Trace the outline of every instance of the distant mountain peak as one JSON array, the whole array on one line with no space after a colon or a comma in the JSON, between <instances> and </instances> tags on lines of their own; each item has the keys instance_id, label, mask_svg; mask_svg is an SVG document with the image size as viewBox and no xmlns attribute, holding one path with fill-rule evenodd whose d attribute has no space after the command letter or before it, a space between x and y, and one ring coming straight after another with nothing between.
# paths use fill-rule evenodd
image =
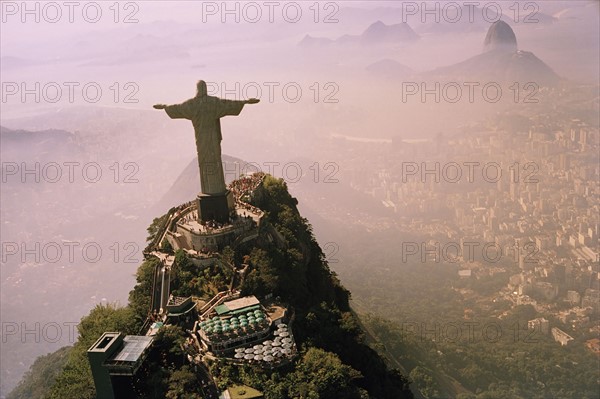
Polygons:
<instances>
[{"instance_id":1,"label":"distant mountain peak","mask_svg":"<svg viewBox=\"0 0 600 399\"><path fill-rule=\"evenodd\" d=\"M420 38L419 36L406 22L388 25L379 20L373 23L360 35L355 35L345 34L341 36L336 40L318 37L314 37L307 34L298 44L299 46L306 47L328 46L334 43L340 45L352 44L367 45L392 44L412 42Z\"/></svg>"},{"instance_id":2,"label":"distant mountain peak","mask_svg":"<svg viewBox=\"0 0 600 399\"><path fill-rule=\"evenodd\" d=\"M508 23L501 20L498 20L491 25L484 40L484 51L499 50L512 52L517 50L517 41L515 33Z\"/></svg>"},{"instance_id":3,"label":"distant mountain peak","mask_svg":"<svg viewBox=\"0 0 600 399\"><path fill-rule=\"evenodd\" d=\"M330 39L326 38L314 37L308 34L304 36L304 37L298 44L299 46L306 47L315 47L319 46L328 45L334 42Z\"/></svg>"},{"instance_id":4,"label":"distant mountain peak","mask_svg":"<svg viewBox=\"0 0 600 399\"><path fill-rule=\"evenodd\" d=\"M540 86L554 86L560 82L561 78L547 65L531 52L518 50L516 37L512 29L506 22L500 20L493 23L488 30L484 43L484 52L459 63L431 71L428 75L456 79L495 79L502 82L534 82Z\"/></svg>"},{"instance_id":5,"label":"distant mountain peak","mask_svg":"<svg viewBox=\"0 0 600 399\"><path fill-rule=\"evenodd\" d=\"M387 42L406 41L410 41L418 39L418 35L406 22L391 25L387 25L380 20L378 20L370 25L363 33L361 36L361 40L367 42Z\"/></svg>"}]
</instances>

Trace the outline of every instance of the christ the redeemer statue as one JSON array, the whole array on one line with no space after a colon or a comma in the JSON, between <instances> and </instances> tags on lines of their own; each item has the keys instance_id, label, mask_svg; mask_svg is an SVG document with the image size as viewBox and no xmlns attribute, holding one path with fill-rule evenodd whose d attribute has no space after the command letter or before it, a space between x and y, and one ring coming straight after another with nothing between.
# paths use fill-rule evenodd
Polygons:
<instances>
[{"instance_id":1,"label":"christ the redeemer statue","mask_svg":"<svg viewBox=\"0 0 600 399\"><path fill-rule=\"evenodd\" d=\"M233 203L226 188L221 157L221 142L222 138L220 122L220 118L229 115L239 115L245 104L253 104L258 103L259 99L251 99L242 101L221 99L207 94L207 84L201 79L197 84L197 96L180 104L172 105L156 104L154 109L164 109L170 118L175 119L184 118L192 121L195 131L195 136L201 183L201 193L199 197L199 215L202 220L208 220L227 221L229 215L223 215L223 204L221 198L225 199L226 203L229 202L228 208L232 211Z\"/></svg>"}]
</instances>

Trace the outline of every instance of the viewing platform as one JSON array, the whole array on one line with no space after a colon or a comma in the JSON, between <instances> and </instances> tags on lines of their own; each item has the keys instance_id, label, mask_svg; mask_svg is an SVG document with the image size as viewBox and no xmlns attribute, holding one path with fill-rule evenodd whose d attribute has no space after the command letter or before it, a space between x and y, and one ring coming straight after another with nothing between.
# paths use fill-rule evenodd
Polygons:
<instances>
[{"instance_id":1,"label":"viewing platform","mask_svg":"<svg viewBox=\"0 0 600 399\"><path fill-rule=\"evenodd\" d=\"M230 186L235 204L227 222L220 222L212 220L205 221L200 218L197 202L192 202L180 207L179 211L170 218L163 239L167 240L174 250L183 249L199 258L212 252L218 252L228 245L232 245L240 237L249 238L254 230L257 234L264 212L247 202L252 198L261 185L264 175L257 173L237 180Z\"/></svg>"}]
</instances>

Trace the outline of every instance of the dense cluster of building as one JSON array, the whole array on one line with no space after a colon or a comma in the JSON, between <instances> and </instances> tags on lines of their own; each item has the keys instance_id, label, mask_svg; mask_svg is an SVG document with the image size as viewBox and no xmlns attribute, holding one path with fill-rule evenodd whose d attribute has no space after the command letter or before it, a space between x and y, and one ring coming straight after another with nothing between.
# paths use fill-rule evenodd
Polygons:
<instances>
[{"instance_id":1,"label":"dense cluster of building","mask_svg":"<svg viewBox=\"0 0 600 399\"><path fill-rule=\"evenodd\" d=\"M391 140L387 144L373 143L363 144L361 152L351 151L352 143L341 140L344 155L354 154L341 162L342 178L354 188L378 199L393 213L401 228L415 236L425 237L423 245L414 261L446 261L460 265L462 278L478 278L508 271L513 273L504 290L497 293L496 298L510 300L514 305L531 304L542 315L549 317L557 330L542 329L562 344L570 341L565 336L589 333L600 314L600 277L599 254L600 220L599 147L600 135L597 126L591 126L577 119L567 119L559 113L539 114L528 117L529 129L501 129L490 121L464 126L460 135L449 137L441 135L431 140ZM452 256L443 257L445 245ZM570 333L562 336L559 327ZM380 223L382 230L389 227Z\"/></svg>"}]
</instances>

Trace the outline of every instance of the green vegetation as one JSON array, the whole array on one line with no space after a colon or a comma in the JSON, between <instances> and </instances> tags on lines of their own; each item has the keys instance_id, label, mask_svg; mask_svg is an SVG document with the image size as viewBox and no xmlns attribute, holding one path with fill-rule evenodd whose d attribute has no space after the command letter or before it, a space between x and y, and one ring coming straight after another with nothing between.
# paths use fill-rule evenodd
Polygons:
<instances>
[{"instance_id":1,"label":"green vegetation","mask_svg":"<svg viewBox=\"0 0 600 399\"><path fill-rule=\"evenodd\" d=\"M53 385L57 377L67 362L72 347L64 347L55 352L44 356L38 357L20 383L7 397L7 399L20 399L39 398L44 397L49 387Z\"/></svg>"},{"instance_id":2,"label":"green vegetation","mask_svg":"<svg viewBox=\"0 0 600 399\"><path fill-rule=\"evenodd\" d=\"M158 258L150 258L142 263L138 269L136 275L136 285L133 290L129 292L129 305L134 315L138 327L141 327L149 312L151 307L151 297L155 272L155 269L159 262Z\"/></svg>"},{"instance_id":3,"label":"green vegetation","mask_svg":"<svg viewBox=\"0 0 600 399\"><path fill-rule=\"evenodd\" d=\"M149 242L151 242L158 238L161 228L168 219L170 214L174 211L173 207L168 213L158 218L154 218L150 226L147 228L148 236L146 240Z\"/></svg>"},{"instance_id":4,"label":"green vegetation","mask_svg":"<svg viewBox=\"0 0 600 399\"><path fill-rule=\"evenodd\" d=\"M366 391L356 386L353 381L360 378L360 373L343 363L337 355L317 348L310 348L302 354L301 358L292 370L285 371L281 370L267 372L247 366L243 367L232 366L223 362L213 365L211 372L220 376L220 390L237 383L241 383L255 388L264 392L266 399L289 398L321 398L360 399L369 397Z\"/></svg>"},{"instance_id":5,"label":"green vegetation","mask_svg":"<svg viewBox=\"0 0 600 399\"><path fill-rule=\"evenodd\" d=\"M78 326L79 337L77 341L69 352L67 362L49 391L45 397L51 399L77 398L82 399L95 399L95 393L94 384L87 356L87 349L106 331L119 331L129 334L136 334L136 325L131 308L123 307L97 305L88 316L83 318Z\"/></svg>"},{"instance_id":6,"label":"green vegetation","mask_svg":"<svg viewBox=\"0 0 600 399\"><path fill-rule=\"evenodd\" d=\"M409 377L420 389L421 394L427 398L435 398L440 397L439 389L436 382L432 377L433 373L432 370L422 366L417 366L410 372Z\"/></svg>"},{"instance_id":7,"label":"green vegetation","mask_svg":"<svg viewBox=\"0 0 600 399\"><path fill-rule=\"evenodd\" d=\"M216 261L208 267L204 268L194 265L182 250L178 250L175 254L176 259L175 266L171 275L171 287L173 295L186 297L192 295L199 297L211 297L222 291L227 290L233 276L233 270L221 261Z\"/></svg>"},{"instance_id":8,"label":"green vegetation","mask_svg":"<svg viewBox=\"0 0 600 399\"><path fill-rule=\"evenodd\" d=\"M298 201L291 197L283 180L267 176L263 183L264 193L252 204L264 210L267 214L266 224L273 226L277 232L285 237L283 245L279 247L274 240L255 245L250 253L251 265L255 266L242 286L242 294L251 294L260 295L272 292L293 306L296 312L295 335L298 342L306 348L315 347L337 354L341 361L361 373L362 377L352 381L356 386L366 390L371 397L384 398L399 398L412 396L408 387L408 381L397 372L388 370L382 359L369 347L364 343L364 337L349 306L350 293L341 285L339 280L329 268L324 255L312 233L312 229L306 220L300 216L296 206Z\"/></svg>"},{"instance_id":9,"label":"green vegetation","mask_svg":"<svg viewBox=\"0 0 600 399\"><path fill-rule=\"evenodd\" d=\"M134 384L134 390L139 398L157 399L170 398L203 399L199 389L200 383L196 373L191 370L190 366L186 365L185 354L182 348L186 335L182 329L176 326L166 326L159 331L155 338L154 347L149 357L137 374Z\"/></svg>"},{"instance_id":10,"label":"green vegetation","mask_svg":"<svg viewBox=\"0 0 600 399\"><path fill-rule=\"evenodd\" d=\"M550 337L539 334L531 334L521 327L520 331L515 329L516 318L499 321L470 320L474 333L471 340L463 323L463 336L459 339L450 338L439 331L436 342L433 333L413 332L404 326L377 318L366 318L366 323L377 333L377 337L400 362L411 370L410 377L423 395L429 398L444 398L448 394L440 394L440 381L444 381L444 376L448 376L461 382L477 399L506 397L517 398L597 398L597 359L580 347L561 347L561 351L556 350L557 343ZM488 339L483 332L484 325L496 326L488 330ZM502 336L496 339L496 331L502 331Z\"/></svg>"},{"instance_id":11,"label":"green vegetation","mask_svg":"<svg viewBox=\"0 0 600 399\"><path fill-rule=\"evenodd\" d=\"M183 366L178 370L174 371L169 378L169 388L165 396L168 399L202 399L202 396L197 392L198 381L195 373L191 371L188 366Z\"/></svg>"}]
</instances>

